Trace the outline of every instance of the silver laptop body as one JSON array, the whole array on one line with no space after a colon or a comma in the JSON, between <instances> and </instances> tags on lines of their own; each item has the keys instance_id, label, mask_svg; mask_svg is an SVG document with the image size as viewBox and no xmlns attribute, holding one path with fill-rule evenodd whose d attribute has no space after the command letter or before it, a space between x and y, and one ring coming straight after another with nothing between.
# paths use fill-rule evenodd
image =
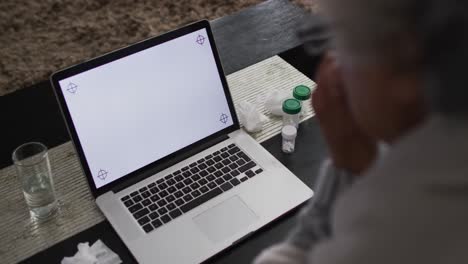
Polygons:
<instances>
[{"instance_id":1,"label":"silver laptop body","mask_svg":"<svg viewBox=\"0 0 468 264\"><path fill-rule=\"evenodd\" d=\"M52 74L51 80L84 171L97 204L118 234L139 263L200 263L239 241L312 197L312 191L240 127L208 22L201 21L172 32L144 41Z\"/></svg>"}]
</instances>

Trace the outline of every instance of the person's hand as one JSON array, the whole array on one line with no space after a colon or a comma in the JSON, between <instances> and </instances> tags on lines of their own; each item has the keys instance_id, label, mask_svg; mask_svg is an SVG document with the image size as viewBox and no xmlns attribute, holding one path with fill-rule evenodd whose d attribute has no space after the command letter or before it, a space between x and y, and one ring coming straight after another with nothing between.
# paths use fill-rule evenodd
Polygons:
<instances>
[{"instance_id":1,"label":"person's hand","mask_svg":"<svg viewBox=\"0 0 468 264\"><path fill-rule=\"evenodd\" d=\"M377 153L377 146L376 142L362 131L354 120L347 101L347 97L343 89L343 83L340 74L339 68L333 55L326 54L319 68L317 76L317 87L312 96L312 105L315 111L322 132L328 145L332 161L335 167L346 170L356 175L358 175L365 171L375 160Z\"/></svg>"}]
</instances>

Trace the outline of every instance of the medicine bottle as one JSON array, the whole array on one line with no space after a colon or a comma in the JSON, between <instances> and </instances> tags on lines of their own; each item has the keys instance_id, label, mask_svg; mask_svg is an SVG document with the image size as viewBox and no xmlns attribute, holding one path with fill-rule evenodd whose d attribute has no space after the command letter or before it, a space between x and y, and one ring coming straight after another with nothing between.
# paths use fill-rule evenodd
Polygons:
<instances>
[{"instance_id":1,"label":"medicine bottle","mask_svg":"<svg viewBox=\"0 0 468 264\"><path fill-rule=\"evenodd\" d=\"M296 86L293 90L293 97L298 100L300 101L302 109L301 115L305 115L305 110L304 103L311 98L311 89L308 87L304 85L298 85L300 86Z\"/></svg>"},{"instance_id":2,"label":"medicine bottle","mask_svg":"<svg viewBox=\"0 0 468 264\"><path fill-rule=\"evenodd\" d=\"M295 150L295 141L297 134L297 130L294 126L290 125L287 125L282 127L282 151L285 153L293 153Z\"/></svg>"},{"instance_id":3,"label":"medicine bottle","mask_svg":"<svg viewBox=\"0 0 468 264\"><path fill-rule=\"evenodd\" d=\"M297 129L299 125L301 108L301 104L299 100L295 99L288 99L283 102L283 126L291 125L293 126Z\"/></svg>"}]
</instances>

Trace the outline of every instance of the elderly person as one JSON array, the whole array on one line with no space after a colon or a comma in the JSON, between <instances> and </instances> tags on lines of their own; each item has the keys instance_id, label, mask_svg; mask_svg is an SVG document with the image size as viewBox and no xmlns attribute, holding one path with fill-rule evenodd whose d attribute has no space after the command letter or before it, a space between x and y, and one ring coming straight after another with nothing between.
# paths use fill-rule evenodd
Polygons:
<instances>
[{"instance_id":1,"label":"elderly person","mask_svg":"<svg viewBox=\"0 0 468 264\"><path fill-rule=\"evenodd\" d=\"M333 54L326 55L319 70L317 81L318 87L312 99L321 128L330 150L330 159L323 165L315 195L301 213L298 225L284 242L265 250L255 260L256 264L306 263L311 264L343 264L468 263L468 88L465 80L468 57L468 1L449 0L322 0L321 7L328 20L333 37ZM385 153L380 152L377 143L387 144Z\"/></svg>"}]
</instances>

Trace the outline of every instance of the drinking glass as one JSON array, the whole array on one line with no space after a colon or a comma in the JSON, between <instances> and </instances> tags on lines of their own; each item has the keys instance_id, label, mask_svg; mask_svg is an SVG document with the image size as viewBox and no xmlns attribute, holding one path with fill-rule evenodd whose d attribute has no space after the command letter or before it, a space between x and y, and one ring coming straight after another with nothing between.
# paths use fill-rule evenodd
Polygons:
<instances>
[{"instance_id":1,"label":"drinking glass","mask_svg":"<svg viewBox=\"0 0 468 264\"><path fill-rule=\"evenodd\" d=\"M41 143L37 142L31 142L22 145L15 149L12 156L25 199L30 211L32 218L38 220L45 219L52 215L56 210L57 204L54 187L47 147Z\"/></svg>"}]
</instances>

